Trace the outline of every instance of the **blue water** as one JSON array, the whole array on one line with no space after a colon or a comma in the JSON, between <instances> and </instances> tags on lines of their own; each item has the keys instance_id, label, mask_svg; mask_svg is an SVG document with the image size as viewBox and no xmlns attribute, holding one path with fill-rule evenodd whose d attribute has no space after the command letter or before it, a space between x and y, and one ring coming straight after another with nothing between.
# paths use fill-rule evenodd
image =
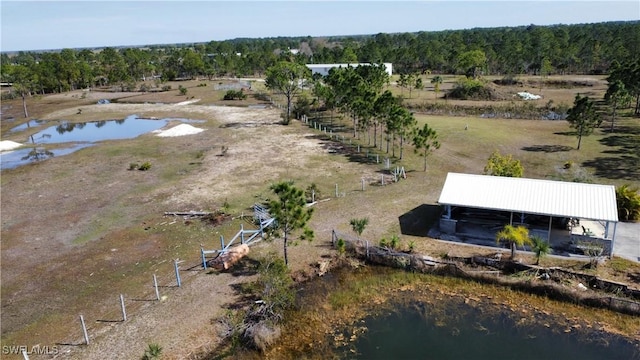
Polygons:
<instances>
[{"instance_id":1,"label":"blue water","mask_svg":"<svg viewBox=\"0 0 640 360\"><path fill-rule=\"evenodd\" d=\"M379 316L367 318L362 325L367 329L353 344L344 348L343 358L372 360L377 359L449 359L498 360L502 359L537 360L544 359L581 360L622 359L627 360L640 359L638 345L619 337L594 331L588 332L574 329L570 332L565 332L566 327L549 322L549 327L541 325L518 326L511 313L499 310L493 313L461 303L447 301L447 304L440 304L437 310L432 304L416 303L399 308L392 312ZM350 333L346 333L345 338L349 339ZM531 314L536 318L541 314Z\"/></svg>"},{"instance_id":2,"label":"blue water","mask_svg":"<svg viewBox=\"0 0 640 360\"><path fill-rule=\"evenodd\" d=\"M41 161L56 156L66 155L95 144L100 141L109 140L130 139L161 128L167 125L169 121L176 120L187 123L205 122L202 120L196 120L176 118L154 119L140 118L136 115L131 115L124 119L116 120L109 120L80 123L60 122L41 130L25 139L25 144L30 147L0 154L0 169L10 169L33 162ZM29 122L22 124L11 129L12 132L21 131L31 127L41 126L49 122L38 120L30 120ZM57 144L60 143L72 143L69 147L52 149L45 146L48 144Z\"/></svg>"},{"instance_id":3,"label":"blue water","mask_svg":"<svg viewBox=\"0 0 640 360\"><path fill-rule=\"evenodd\" d=\"M50 149L50 150L41 147L33 148L25 148L0 154L0 170L10 169L30 163L46 160L55 156L61 156L69 154L81 149L95 145L90 143L78 144L65 148Z\"/></svg>"},{"instance_id":4,"label":"blue water","mask_svg":"<svg viewBox=\"0 0 640 360\"><path fill-rule=\"evenodd\" d=\"M94 142L106 140L127 139L134 138L143 134L162 128L168 123L168 119L157 120L145 119L141 119L134 115L121 120L114 120L98 121L83 123L68 123L64 122L58 125L52 126L40 131L33 135L34 142L38 144L72 142Z\"/></svg>"},{"instance_id":5,"label":"blue water","mask_svg":"<svg viewBox=\"0 0 640 360\"><path fill-rule=\"evenodd\" d=\"M37 120L33 119L35 120L30 120L27 122L10 129L10 132L16 132L25 130L32 127L37 127L47 122L44 120Z\"/></svg>"}]
</instances>

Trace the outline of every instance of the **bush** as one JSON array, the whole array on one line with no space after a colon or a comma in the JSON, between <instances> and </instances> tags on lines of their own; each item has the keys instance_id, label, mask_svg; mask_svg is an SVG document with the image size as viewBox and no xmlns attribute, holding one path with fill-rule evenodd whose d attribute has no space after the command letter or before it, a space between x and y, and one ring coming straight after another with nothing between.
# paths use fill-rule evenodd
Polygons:
<instances>
[{"instance_id":1,"label":"bush","mask_svg":"<svg viewBox=\"0 0 640 360\"><path fill-rule=\"evenodd\" d=\"M146 171L150 169L151 167L151 163L149 162L145 162L139 166L138 169L138 170L142 171Z\"/></svg>"},{"instance_id":2,"label":"bush","mask_svg":"<svg viewBox=\"0 0 640 360\"><path fill-rule=\"evenodd\" d=\"M336 247L339 255L344 255L346 251L346 245L345 241L341 238L339 238L336 244Z\"/></svg>"},{"instance_id":3,"label":"bush","mask_svg":"<svg viewBox=\"0 0 640 360\"><path fill-rule=\"evenodd\" d=\"M242 89L240 90L228 90L225 94L223 98L223 100L243 100L247 98L246 93L245 95Z\"/></svg>"},{"instance_id":4,"label":"bush","mask_svg":"<svg viewBox=\"0 0 640 360\"><path fill-rule=\"evenodd\" d=\"M164 92L172 90L172 86L170 85L165 85L163 86L162 87L162 91Z\"/></svg>"},{"instance_id":5,"label":"bush","mask_svg":"<svg viewBox=\"0 0 640 360\"><path fill-rule=\"evenodd\" d=\"M489 100L493 99L493 91L486 85L484 81L476 79L463 78L458 80L454 88L448 93L447 97L464 100Z\"/></svg>"},{"instance_id":6,"label":"bush","mask_svg":"<svg viewBox=\"0 0 640 360\"><path fill-rule=\"evenodd\" d=\"M148 348L145 351L142 357L142 360L148 360L159 359L162 352L162 348L159 344L151 343L152 344L148 344Z\"/></svg>"},{"instance_id":7,"label":"bush","mask_svg":"<svg viewBox=\"0 0 640 360\"><path fill-rule=\"evenodd\" d=\"M304 93L297 98L292 110L293 115L296 119L300 119L303 115L307 115L308 117L311 111L311 101L308 96L307 97Z\"/></svg>"},{"instance_id":8,"label":"bush","mask_svg":"<svg viewBox=\"0 0 640 360\"><path fill-rule=\"evenodd\" d=\"M308 186L305 190L305 196L307 203L311 203L311 202L315 201L321 197L321 193L316 184L312 182L312 184Z\"/></svg>"},{"instance_id":9,"label":"bush","mask_svg":"<svg viewBox=\"0 0 640 360\"><path fill-rule=\"evenodd\" d=\"M398 249L400 241L400 239L397 235L393 235L391 238L391 239L389 244L391 248L395 250Z\"/></svg>"},{"instance_id":10,"label":"bush","mask_svg":"<svg viewBox=\"0 0 640 360\"><path fill-rule=\"evenodd\" d=\"M182 86L181 84L179 87L179 91L180 95L186 95L188 91L188 89L187 88Z\"/></svg>"},{"instance_id":11,"label":"bush","mask_svg":"<svg viewBox=\"0 0 640 360\"><path fill-rule=\"evenodd\" d=\"M511 155L507 155L503 156L498 151L494 151L489 158L487 164L484 169L484 174L489 175L495 176L512 177L522 177L523 175L524 169L520 161L516 159L513 159Z\"/></svg>"},{"instance_id":12,"label":"bush","mask_svg":"<svg viewBox=\"0 0 640 360\"><path fill-rule=\"evenodd\" d=\"M129 166L129 170L135 170L139 168L139 164L137 163L130 163Z\"/></svg>"},{"instance_id":13,"label":"bush","mask_svg":"<svg viewBox=\"0 0 640 360\"><path fill-rule=\"evenodd\" d=\"M636 221L640 220L640 195L639 191L637 187L631 187L627 184L626 184L616 189L616 197L619 216L622 221Z\"/></svg>"}]
</instances>

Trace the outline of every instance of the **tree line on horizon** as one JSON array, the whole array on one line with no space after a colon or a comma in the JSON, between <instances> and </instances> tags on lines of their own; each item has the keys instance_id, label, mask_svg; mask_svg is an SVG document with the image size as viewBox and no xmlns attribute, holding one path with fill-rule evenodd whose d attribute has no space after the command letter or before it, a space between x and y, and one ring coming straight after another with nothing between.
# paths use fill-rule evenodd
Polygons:
<instances>
[{"instance_id":1,"label":"tree line on horizon","mask_svg":"<svg viewBox=\"0 0 640 360\"><path fill-rule=\"evenodd\" d=\"M640 53L640 21L569 25L504 27L424 32L332 37L289 37L225 40L205 43L121 48L107 47L99 50L83 49L65 49L55 52L20 52L11 56L6 53L0 55L0 81L10 83L18 83L30 93L46 94L99 86L120 86L132 91L137 82L150 79L166 81L204 77L211 78L222 76L263 76L268 68L283 60L301 63L351 63L356 62L375 63L388 62L393 63L395 73L403 74L424 73L465 74L467 61L465 54L482 54L486 60L482 69L476 69L486 75L549 74L606 74L614 62L623 63L637 61Z\"/></svg>"}]
</instances>

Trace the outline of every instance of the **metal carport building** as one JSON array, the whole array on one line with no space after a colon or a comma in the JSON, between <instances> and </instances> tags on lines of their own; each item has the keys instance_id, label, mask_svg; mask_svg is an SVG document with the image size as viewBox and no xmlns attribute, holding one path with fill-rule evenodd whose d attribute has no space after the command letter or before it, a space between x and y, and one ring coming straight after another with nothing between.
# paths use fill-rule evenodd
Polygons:
<instances>
[{"instance_id":1,"label":"metal carport building","mask_svg":"<svg viewBox=\"0 0 640 360\"><path fill-rule=\"evenodd\" d=\"M514 213L549 216L549 228L548 239L551 239L551 223L553 217L586 219L605 222L604 239L611 240L611 255L613 252L618 216L615 187L611 185L604 185L521 178L455 173L448 173L446 180L439 198L438 203L445 206L445 212L441 224L451 219L451 207L463 207L511 212L511 223ZM610 223L613 223L613 230L610 232Z\"/></svg>"}]
</instances>

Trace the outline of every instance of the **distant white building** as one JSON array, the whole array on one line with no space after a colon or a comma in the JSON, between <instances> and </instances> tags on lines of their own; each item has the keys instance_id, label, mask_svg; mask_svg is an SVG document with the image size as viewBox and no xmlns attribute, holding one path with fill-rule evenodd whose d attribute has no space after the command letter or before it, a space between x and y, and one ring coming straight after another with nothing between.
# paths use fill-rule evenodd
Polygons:
<instances>
[{"instance_id":1,"label":"distant white building","mask_svg":"<svg viewBox=\"0 0 640 360\"><path fill-rule=\"evenodd\" d=\"M336 64L307 64L306 66L311 70L312 74L319 74L323 76L328 75L330 68L341 68L362 66L369 66L373 64L369 63L344 63L340 64L338 63ZM392 63L383 63L385 70L390 77L392 74Z\"/></svg>"}]
</instances>

